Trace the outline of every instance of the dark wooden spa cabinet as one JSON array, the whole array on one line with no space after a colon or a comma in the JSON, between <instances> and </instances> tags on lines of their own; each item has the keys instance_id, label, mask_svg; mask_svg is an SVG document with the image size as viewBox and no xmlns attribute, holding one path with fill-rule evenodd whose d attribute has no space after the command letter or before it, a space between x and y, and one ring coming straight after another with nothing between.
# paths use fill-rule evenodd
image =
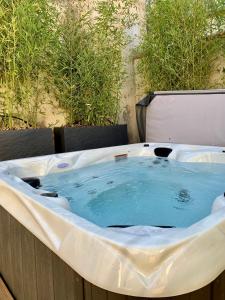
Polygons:
<instances>
[{"instance_id":1,"label":"dark wooden spa cabinet","mask_svg":"<svg viewBox=\"0 0 225 300\"><path fill-rule=\"evenodd\" d=\"M0 274L12 295L18 300L126 300L149 299L154 298L141 298L121 295L106 291L91 284L85 280L74 271L64 262L41 242L29 231L24 227L0 206ZM209 285L199 290L182 296L165 298L163 299L172 300L225 300L225 272Z\"/></svg>"}]
</instances>

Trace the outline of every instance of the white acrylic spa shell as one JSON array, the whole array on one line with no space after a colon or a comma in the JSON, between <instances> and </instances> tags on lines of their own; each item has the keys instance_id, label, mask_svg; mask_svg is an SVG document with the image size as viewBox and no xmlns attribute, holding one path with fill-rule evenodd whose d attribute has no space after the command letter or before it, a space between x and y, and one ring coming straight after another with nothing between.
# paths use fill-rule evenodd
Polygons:
<instances>
[{"instance_id":1,"label":"white acrylic spa shell","mask_svg":"<svg viewBox=\"0 0 225 300\"><path fill-rule=\"evenodd\" d=\"M115 155L126 154L130 156L154 156L154 148L162 146L174 149L168 158L188 162L210 162L225 163L225 154L220 147L194 146L162 144L149 144L149 147L145 147L141 144L132 145L85 151L10 161L0 163L0 204L14 217L85 279L98 286L107 290L123 294L146 297L154 297L173 296L190 292L206 285L215 279L225 268L225 203L223 195L219 195L213 205L211 214L197 223L187 228L181 229L177 228L167 229L156 228L148 226L137 226L124 229L102 228L69 211L65 199L56 199L40 196L41 191L34 189L22 181L19 177L38 176L43 176L51 173L80 168L114 159ZM59 166L66 166L61 170Z\"/></svg>"}]
</instances>

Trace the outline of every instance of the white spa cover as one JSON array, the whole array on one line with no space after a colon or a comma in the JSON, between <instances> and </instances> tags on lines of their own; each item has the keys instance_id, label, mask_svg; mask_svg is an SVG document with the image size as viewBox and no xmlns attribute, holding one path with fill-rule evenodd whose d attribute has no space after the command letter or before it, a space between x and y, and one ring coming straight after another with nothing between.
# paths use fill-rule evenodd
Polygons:
<instances>
[{"instance_id":1,"label":"white spa cover","mask_svg":"<svg viewBox=\"0 0 225 300\"><path fill-rule=\"evenodd\" d=\"M181 144L206 145L221 146L225 146L225 90L217 90L213 91L195 91L197 92L185 91L183 95L182 92L174 92L171 94L168 92L156 92L156 96L147 108L146 123L146 141L151 142L166 142Z\"/></svg>"},{"instance_id":2,"label":"white spa cover","mask_svg":"<svg viewBox=\"0 0 225 300\"><path fill-rule=\"evenodd\" d=\"M101 228L74 214L64 207L63 201L58 203L54 200L40 195L40 191L32 188L22 181L19 177L36 176L42 176L54 172L61 172L67 170L81 168L88 165L113 160L115 155L126 153L130 156L154 156L154 148L161 146L171 147L173 150L169 158L182 161L203 162L212 162L225 163L225 153L218 147L191 146L163 144L150 144L148 148L141 144L55 155L10 161L0 163L0 205L6 210L85 279L98 286L107 290L123 294L146 297L154 297L173 296L190 292L206 285L212 281L225 270L225 203L223 195L219 195L215 201L210 215L190 227L181 229L177 228L168 229L156 228L148 226L137 226L124 229L114 228ZM61 170L63 164L66 169Z\"/></svg>"}]
</instances>

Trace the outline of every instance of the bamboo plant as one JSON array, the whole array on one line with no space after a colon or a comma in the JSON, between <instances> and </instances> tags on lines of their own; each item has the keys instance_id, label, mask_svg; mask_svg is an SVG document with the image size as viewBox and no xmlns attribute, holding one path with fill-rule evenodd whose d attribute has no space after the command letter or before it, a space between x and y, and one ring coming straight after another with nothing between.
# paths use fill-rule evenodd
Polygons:
<instances>
[{"instance_id":1,"label":"bamboo plant","mask_svg":"<svg viewBox=\"0 0 225 300\"><path fill-rule=\"evenodd\" d=\"M62 6L61 1L39 0L0 0L0 112L0 125L10 128L17 127L20 120L24 120L26 125L37 126L37 117L44 99L44 94L50 89L63 108L67 111L69 124L94 125L103 125L116 123L118 118L120 94L120 90L124 74L123 69L122 50L126 42L125 28L130 27L134 16L131 10L135 2L134 0L114 1L100 0L92 8L84 11L85 1L65 1Z\"/></svg>"},{"instance_id":2,"label":"bamboo plant","mask_svg":"<svg viewBox=\"0 0 225 300\"><path fill-rule=\"evenodd\" d=\"M225 30L224 0L166 0L162 1L158 0L153 0L148 3L146 9L146 25L143 34L140 49L142 59L140 60L139 69L144 79L146 91L161 90L205 89L215 87L220 87L217 82L210 82L210 78L213 66L220 55L224 56L224 39L221 38Z\"/></svg>"},{"instance_id":3,"label":"bamboo plant","mask_svg":"<svg viewBox=\"0 0 225 300\"><path fill-rule=\"evenodd\" d=\"M50 77L49 69L57 40L55 29L57 14L56 9L46 0L32 1L34 0L0 0L0 25L1 29L0 36L0 105L0 114L5 117L5 126L11 128L15 126L16 120L22 119L34 127L37 125L37 111L41 101L40 89L46 89L46 78Z\"/></svg>"}]
</instances>

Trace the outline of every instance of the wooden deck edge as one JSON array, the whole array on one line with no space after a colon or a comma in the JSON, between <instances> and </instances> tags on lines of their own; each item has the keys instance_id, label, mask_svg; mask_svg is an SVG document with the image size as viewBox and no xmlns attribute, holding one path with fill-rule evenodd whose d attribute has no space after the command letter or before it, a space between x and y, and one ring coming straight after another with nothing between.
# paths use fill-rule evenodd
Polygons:
<instances>
[{"instance_id":1,"label":"wooden deck edge","mask_svg":"<svg viewBox=\"0 0 225 300\"><path fill-rule=\"evenodd\" d=\"M0 276L0 299L9 300L14 300L14 299L9 291L2 278Z\"/></svg>"}]
</instances>

